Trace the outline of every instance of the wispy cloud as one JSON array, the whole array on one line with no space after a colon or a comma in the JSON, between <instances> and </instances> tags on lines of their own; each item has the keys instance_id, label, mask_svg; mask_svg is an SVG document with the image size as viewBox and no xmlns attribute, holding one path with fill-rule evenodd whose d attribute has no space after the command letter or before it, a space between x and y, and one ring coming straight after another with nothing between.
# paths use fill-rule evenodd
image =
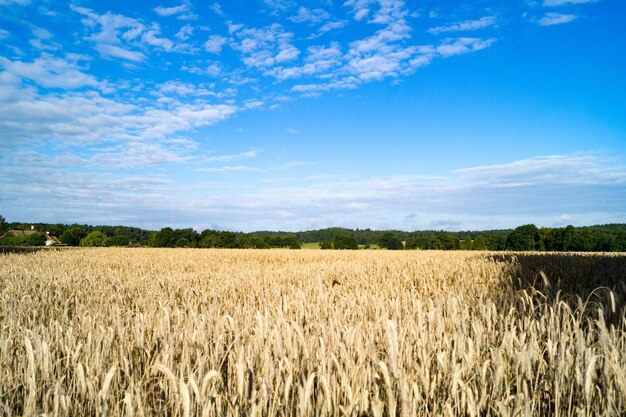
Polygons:
<instances>
[{"instance_id":1,"label":"wispy cloud","mask_svg":"<svg viewBox=\"0 0 626 417\"><path fill-rule=\"evenodd\" d=\"M119 58L130 61L135 62L141 62L145 60L146 56L139 52L125 49L117 46L104 44L97 44L96 49L102 57L107 58Z\"/></svg>"},{"instance_id":2,"label":"wispy cloud","mask_svg":"<svg viewBox=\"0 0 626 417\"><path fill-rule=\"evenodd\" d=\"M428 29L428 33L429 32L436 35L442 33L452 32L467 31L472 31L489 27L494 26L497 22L496 16L486 16L479 19L473 20L466 20L461 22L457 22L449 25L443 26L439 26Z\"/></svg>"},{"instance_id":3,"label":"wispy cloud","mask_svg":"<svg viewBox=\"0 0 626 417\"><path fill-rule=\"evenodd\" d=\"M250 150L236 154L229 154L225 155L213 156L205 158L206 162L230 162L251 159L257 157L259 153L259 151L255 149Z\"/></svg>"},{"instance_id":4,"label":"wispy cloud","mask_svg":"<svg viewBox=\"0 0 626 417\"><path fill-rule=\"evenodd\" d=\"M31 3L31 0L0 0L0 5L23 5L21 6L26 5Z\"/></svg>"},{"instance_id":5,"label":"wispy cloud","mask_svg":"<svg viewBox=\"0 0 626 417\"><path fill-rule=\"evenodd\" d=\"M185 4L180 4L182 5L171 7L165 7L159 6L153 9L158 15L163 16L171 16L180 14L189 11L189 6Z\"/></svg>"},{"instance_id":6,"label":"wispy cloud","mask_svg":"<svg viewBox=\"0 0 626 417\"><path fill-rule=\"evenodd\" d=\"M301 5L297 13L288 19L292 21L298 23L305 23L316 24L327 20L331 18L331 15L326 10L319 8L313 9L309 9Z\"/></svg>"},{"instance_id":7,"label":"wispy cloud","mask_svg":"<svg viewBox=\"0 0 626 417\"><path fill-rule=\"evenodd\" d=\"M229 39L225 37L218 35L213 35L205 42L204 46L207 51L214 54L220 54L223 46Z\"/></svg>"},{"instance_id":8,"label":"wispy cloud","mask_svg":"<svg viewBox=\"0 0 626 417\"><path fill-rule=\"evenodd\" d=\"M293 34L284 30L279 24L273 24L262 28L241 28L233 33L237 41L232 43L233 48L242 53L242 61L246 66L256 68L268 68L285 62L294 60L300 55L300 51L292 44Z\"/></svg>"},{"instance_id":9,"label":"wispy cloud","mask_svg":"<svg viewBox=\"0 0 626 417\"><path fill-rule=\"evenodd\" d=\"M92 87L97 88L103 85L94 77L83 72L79 63L89 57L78 55L70 55L65 58L58 58L45 53L32 62L12 61L4 57L0 57L0 65L9 73L19 77L29 79L44 87L50 88L73 89L85 87Z\"/></svg>"},{"instance_id":10,"label":"wispy cloud","mask_svg":"<svg viewBox=\"0 0 626 417\"><path fill-rule=\"evenodd\" d=\"M582 4L595 2L598 0L544 0L543 5L551 7L556 6L561 6L571 4Z\"/></svg>"},{"instance_id":11,"label":"wispy cloud","mask_svg":"<svg viewBox=\"0 0 626 417\"><path fill-rule=\"evenodd\" d=\"M47 140L53 140L69 144L92 143L120 140L166 139L174 134L217 123L228 118L237 111L237 107L229 104L187 103L174 99L161 106L157 103L129 102L108 98L95 90L79 91L66 91L44 94L31 87L22 87L20 77L30 78L44 87L78 88L87 86L100 87L102 83L92 78L81 76L68 62L43 61L58 70L52 74L50 68L44 71L30 66L15 66L12 61L3 60L2 65L7 67L11 72L0 73L0 134L4 143L29 143Z\"/></svg>"},{"instance_id":12,"label":"wispy cloud","mask_svg":"<svg viewBox=\"0 0 626 417\"><path fill-rule=\"evenodd\" d=\"M578 17L573 14L567 14L548 12L550 13L546 13L541 19L537 20L537 24L541 26L549 26L561 24L568 23L576 19Z\"/></svg>"},{"instance_id":13,"label":"wispy cloud","mask_svg":"<svg viewBox=\"0 0 626 417\"><path fill-rule=\"evenodd\" d=\"M461 37L456 39L446 39L439 45L436 48L437 53L444 57L448 57L465 54L482 50L492 45L497 40L494 38L485 39Z\"/></svg>"},{"instance_id":14,"label":"wispy cloud","mask_svg":"<svg viewBox=\"0 0 626 417\"><path fill-rule=\"evenodd\" d=\"M378 226L395 217L401 227L437 225L465 227L470 219L477 223L520 216L552 216L551 222L579 219L590 213L623 213L625 189L625 165L594 155L556 155L462 169L437 177L419 175L358 177L334 175L313 178L298 154L291 163L269 149L260 157L257 128L241 118L219 130L207 128L239 115L290 113L289 100L332 92L356 90L368 83L401 81L432 62L487 49L509 32L493 30L511 24L510 20L520 16L503 7L480 11L464 7L449 16L441 6L432 21L416 15L429 13L404 0L345 0L336 4L326 1L304 3L291 0L265 0L258 19L238 18L229 3L212 1L197 9L207 14L207 21L195 22L194 3L187 0L149 5L147 14L101 3L90 8L71 3L70 11L52 16L45 6L23 0L0 0L3 14L41 13L22 28L12 24L0 29L0 174L2 207L18 207L9 215L58 216L58 221L113 219L115 223L168 224L170 219L216 218L223 226L257 228L301 228L330 225ZM522 23L550 26L577 20L580 6L593 0L544 0L526 8L534 17ZM201 178L226 178L234 183L217 181L211 193L189 193L190 188L202 189L193 172L211 173ZM54 208L43 213L33 194L55 195ZM288 122L276 133L299 133ZM64 22L72 22L72 29L63 34L58 28ZM281 169L299 167L289 179ZM245 151L228 153L234 142Z\"/></svg>"},{"instance_id":15,"label":"wispy cloud","mask_svg":"<svg viewBox=\"0 0 626 417\"><path fill-rule=\"evenodd\" d=\"M30 195L40 195L44 186L47 193L60 196L59 207L65 217L90 222L105 218L119 219L114 213L124 212L131 224L171 224L171 218L180 218L181 227L195 219L209 217L222 227L240 230L277 229L302 230L307 228L340 225L351 227L371 227L472 229L515 226L519 218L543 225L575 219L590 221L601 218L609 221L617 217L626 203L626 165L592 154L542 156L500 164L470 167L441 176L416 175L359 177L332 175L298 180L296 185L254 187L235 194L215 189L209 193L188 192L187 187L162 178L145 178L129 176L102 176L94 178L87 175L66 173L63 168L35 164L34 169L24 173L20 161L2 161L4 167L0 179L5 185L2 198L18 201L20 207L30 207L25 200ZM193 169L194 171L222 175L236 173L246 176L268 171L244 164ZM120 201L114 207L105 201ZM18 169L25 175L15 175L14 170Z\"/></svg>"},{"instance_id":16,"label":"wispy cloud","mask_svg":"<svg viewBox=\"0 0 626 417\"><path fill-rule=\"evenodd\" d=\"M236 166L224 166L218 167L198 168L193 171L197 172L215 173L238 172L263 172L264 170L260 168L247 166L238 165Z\"/></svg>"}]
</instances>

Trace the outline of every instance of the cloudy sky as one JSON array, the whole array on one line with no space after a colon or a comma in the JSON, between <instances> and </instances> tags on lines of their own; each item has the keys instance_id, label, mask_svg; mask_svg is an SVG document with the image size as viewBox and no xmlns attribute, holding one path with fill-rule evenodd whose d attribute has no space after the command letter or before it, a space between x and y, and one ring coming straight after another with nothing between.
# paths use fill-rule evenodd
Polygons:
<instances>
[{"instance_id":1,"label":"cloudy sky","mask_svg":"<svg viewBox=\"0 0 626 417\"><path fill-rule=\"evenodd\" d=\"M303 230L330 226L454 230L507 228L531 222L540 226L585 225L626 221L626 6L622 0L558 0L444 1L398 0L266 0L60 1L0 0L0 213L10 221L136 225L156 229L166 226L242 230Z\"/></svg>"}]
</instances>

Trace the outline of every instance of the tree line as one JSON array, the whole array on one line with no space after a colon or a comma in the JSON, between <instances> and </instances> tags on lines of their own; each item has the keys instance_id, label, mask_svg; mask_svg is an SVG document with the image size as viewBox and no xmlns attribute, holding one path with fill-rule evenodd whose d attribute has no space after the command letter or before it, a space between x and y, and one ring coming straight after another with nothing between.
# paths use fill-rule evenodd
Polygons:
<instances>
[{"instance_id":1,"label":"tree line","mask_svg":"<svg viewBox=\"0 0 626 417\"><path fill-rule=\"evenodd\" d=\"M514 229L452 232L446 231L413 231L331 228L297 232L258 231L249 233L213 230L209 229L199 232L191 228L177 229L166 227L156 231L124 226L104 226L8 222L0 215L0 246L35 246L45 244L45 232L57 236L63 244L70 246L121 246L215 248L287 248L298 249L305 243L318 243L321 249L352 249L378 247L392 250L413 249L465 250L564 251L626 251L626 224L614 224L580 227L569 226L556 228L539 228L533 224L523 225ZM32 227L41 232L35 235L13 236L9 230L21 229L28 230Z\"/></svg>"}]
</instances>

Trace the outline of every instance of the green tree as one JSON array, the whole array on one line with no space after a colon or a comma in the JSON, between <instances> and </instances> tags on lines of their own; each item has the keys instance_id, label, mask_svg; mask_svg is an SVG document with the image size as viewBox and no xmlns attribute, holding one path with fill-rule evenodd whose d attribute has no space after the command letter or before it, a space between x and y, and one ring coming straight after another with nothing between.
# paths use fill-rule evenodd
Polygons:
<instances>
[{"instance_id":1,"label":"green tree","mask_svg":"<svg viewBox=\"0 0 626 417\"><path fill-rule=\"evenodd\" d=\"M102 247L107 245L107 238L105 234L99 230L95 230L87 235L87 236L80 241L80 247Z\"/></svg>"},{"instance_id":2,"label":"green tree","mask_svg":"<svg viewBox=\"0 0 626 417\"><path fill-rule=\"evenodd\" d=\"M6 224L6 220L1 214L0 217L0 235L3 231L4 232Z\"/></svg>"},{"instance_id":3,"label":"green tree","mask_svg":"<svg viewBox=\"0 0 626 417\"><path fill-rule=\"evenodd\" d=\"M385 232L381 237L379 241L379 245L384 248L391 250L396 250L403 249L403 245L400 239L395 233L391 232Z\"/></svg>"},{"instance_id":4,"label":"green tree","mask_svg":"<svg viewBox=\"0 0 626 417\"><path fill-rule=\"evenodd\" d=\"M460 243L459 239L455 236L449 233L445 233L438 236L438 240L439 240L441 245L441 249L448 250L454 250L459 249L460 245Z\"/></svg>"},{"instance_id":5,"label":"green tree","mask_svg":"<svg viewBox=\"0 0 626 417\"><path fill-rule=\"evenodd\" d=\"M216 231L209 229L202 231L200 237L199 246L202 248L214 248L219 247L219 239L218 234Z\"/></svg>"},{"instance_id":6,"label":"green tree","mask_svg":"<svg viewBox=\"0 0 626 417\"><path fill-rule=\"evenodd\" d=\"M320 249L326 250L334 248L333 247L333 243L329 241L319 242Z\"/></svg>"},{"instance_id":7,"label":"green tree","mask_svg":"<svg viewBox=\"0 0 626 417\"><path fill-rule=\"evenodd\" d=\"M44 233L37 233L26 235L14 235L10 232L3 236L0 240L0 245L5 246L43 246L47 239Z\"/></svg>"},{"instance_id":8,"label":"green tree","mask_svg":"<svg viewBox=\"0 0 626 417\"><path fill-rule=\"evenodd\" d=\"M218 233L219 242L219 246L217 247L226 248L236 248L237 246L237 236L236 234L232 232L223 231Z\"/></svg>"},{"instance_id":9,"label":"green tree","mask_svg":"<svg viewBox=\"0 0 626 417\"><path fill-rule=\"evenodd\" d=\"M190 243L188 239L184 237L182 237L178 239L175 244L175 247L180 248L188 248L190 245Z\"/></svg>"},{"instance_id":10,"label":"green tree","mask_svg":"<svg viewBox=\"0 0 626 417\"><path fill-rule=\"evenodd\" d=\"M473 247L474 250L486 250L487 248L485 237L482 235L478 235L480 236L477 236L474 242Z\"/></svg>"},{"instance_id":11,"label":"green tree","mask_svg":"<svg viewBox=\"0 0 626 417\"><path fill-rule=\"evenodd\" d=\"M533 224L526 224L528 225L519 226L507 235L506 246L506 250L521 251L530 251L538 249L538 244L540 241L539 229Z\"/></svg>"},{"instance_id":12,"label":"green tree","mask_svg":"<svg viewBox=\"0 0 626 417\"><path fill-rule=\"evenodd\" d=\"M115 235L107 240L107 245L110 246L126 246L129 244L129 240L127 236L123 235Z\"/></svg>"},{"instance_id":13,"label":"green tree","mask_svg":"<svg viewBox=\"0 0 626 417\"><path fill-rule=\"evenodd\" d=\"M60 237L61 242L70 246L79 246L80 242L87 234L85 230L81 227L71 227L64 232Z\"/></svg>"},{"instance_id":14,"label":"green tree","mask_svg":"<svg viewBox=\"0 0 626 417\"><path fill-rule=\"evenodd\" d=\"M562 237L562 248L561 250L565 251L572 250L573 242L575 237L576 231L573 225L569 225L563 230Z\"/></svg>"},{"instance_id":15,"label":"green tree","mask_svg":"<svg viewBox=\"0 0 626 417\"><path fill-rule=\"evenodd\" d=\"M460 243L460 249L463 250L472 250L473 248L473 241L470 235L468 233Z\"/></svg>"},{"instance_id":16,"label":"green tree","mask_svg":"<svg viewBox=\"0 0 626 417\"><path fill-rule=\"evenodd\" d=\"M336 236L333 243L334 249L347 250L358 249L358 243L354 236L346 234L341 234Z\"/></svg>"}]
</instances>

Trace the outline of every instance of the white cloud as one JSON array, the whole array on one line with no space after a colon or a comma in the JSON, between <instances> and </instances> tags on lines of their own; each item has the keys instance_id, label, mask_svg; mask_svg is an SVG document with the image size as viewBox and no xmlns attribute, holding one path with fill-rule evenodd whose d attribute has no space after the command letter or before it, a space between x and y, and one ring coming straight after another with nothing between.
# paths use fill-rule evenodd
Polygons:
<instances>
[{"instance_id":1,"label":"white cloud","mask_svg":"<svg viewBox=\"0 0 626 417\"><path fill-rule=\"evenodd\" d=\"M47 30L36 26L33 30L34 38L29 40L29 42L32 46L41 51L48 50L52 50L50 51L61 49L61 45L57 42L53 41L53 35Z\"/></svg>"},{"instance_id":2,"label":"white cloud","mask_svg":"<svg viewBox=\"0 0 626 417\"><path fill-rule=\"evenodd\" d=\"M175 37L183 41L188 40L193 34L194 30L193 26L192 26L188 24L183 26L182 26L179 31L175 34Z\"/></svg>"},{"instance_id":3,"label":"white cloud","mask_svg":"<svg viewBox=\"0 0 626 417\"><path fill-rule=\"evenodd\" d=\"M203 183L184 184L172 181L166 176L140 177L105 174L113 167L127 167L184 162L189 156L189 150L174 151L154 142L146 144L139 142L126 147L116 146L99 151L94 160L85 160L70 154L51 159L31 152L0 154L0 180L3 184L3 198L14 203L5 216L25 216L35 218L58 215L59 221L101 223L105 218L116 224L175 226L186 227L207 216L224 228L239 230L282 229L295 230L332 226L415 229L438 228L457 230L513 227L523 223L533 222L541 226L557 223L623 221L623 208L626 203L626 165L591 154L544 156L499 164L466 168L439 177L418 175L358 177L331 175L290 179L270 178L233 194L231 184L215 183L208 193ZM191 169L196 172L220 174L235 173L251 176L272 172L255 166L234 164ZM257 157L253 149L239 154L214 156L210 162L224 163ZM36 200L41 194L50 195L54 203L42 211ZM101 165L102 171L80 171L81 163ZM72 172L66 171L65 166L73 166ZM24 164L32 168L25 171ZM296 163L285 167L303 165Z\"/></svg>"},{"instance_id":4,"label":"white cloud","mask_svg":"<svg viewBox=\"0 0 626 417\"><path fill-rule=\"evenodd\" d=\"M180 14L189 11L189 7L185 4L180 5L172 7L162 7L160 6L153 9L158 15L163 16L171 16Z\"/></svg>"},{"instance_id":5,"label":"white cloud","mask_svg":"<svg viewBox=\"0 0 626 417\"><path fill-rule=\"evenodd\" d=\"M205 158L206 161L211 162L230 162L243 160L252 159L258 156L259 151L255 149L251 149L242 153L234 154L229 154L225 155L213 156Z\"/></svg>"},{"instance_id":6,"label":"white cloud","mask_svg":"<svg viewBox=\"0 0 626 417\"><path fill-rule=\"evenodd\" d=\"M292 92L300 93L306 96L316 96L323 92L336 90L353 89L357 88L361 83L362 81L353 76L348 76L341 79L319 84L300 84L294 85L291 89Z\"/></svg>"},{"instance_id":7,"label":"white cloud","mask_svg":"<svg viewBox=\"0 0 626 417\"><path fill-rule=\"evenodd\" d=\"M223 46L228 40L228 38L223 37L219 35L213 35L205 42L204 46L207 51L214 54L220 54Z\"/></svg>"},{"instance_id":8,"label":"white cloud","mask_svg":"<svg viewBox=\"0 0 626 417\"><path fill-rule=\"evenodd\" d=\"M484 39L473 37L445 38L437 45L429 45L415 46L410 44L411 29L406 20L408 13L402 0L351 0L343 3L355 12L367 8L371 13L369 24L384 25L373 34L351 42L347 51L343 52L340 44L336 42L329 47L321 46L309 47L303 64L272 66L276 62L269 60L264 74L273 76L280 80L298 79L309 77L316 77L321 81L317 83L311 81L292 86L290 91L306 95L317 95L326 91L355 88L361 84L383 79L405 76L419 68L428 65L437 57L443 58L480 51L492 45L497 40L493 38ZM452 26L440 27L437 32L477 29L495 24L497 18L488 16L474 21L463 21Z\"/></svg>"},{"instance_id":9,"label":"white cloud","mask_svg":"<svg viewBox=\"0 0 626 417\"><path fill-rule=\"evenodd\" d=\"M50 93L40 94L35 88L23 88L13 74L0 73L0 143L9 144L26 144L49 140L67 144L100 143L110 141L149 140L165 140L175 134L214 124L226 119L237 111L237 107L229 104L187 103L172 99L160 107L158 102L147 102L139 101L130 103L107 98L95 91Z\"/></svg>"},{"instance_id":10,"label":"white cloud","mask_svg":"<svg viewBox=\"0 0 626 417\"><path fill-rule=\"evenodd\" d=\"M123 39L127 41L135 39L143 33L146 28L139 20L108 12L103 15L99 15L90 9L73 5L71 3L70 7L73 11L85 16L82 20L83 25L91 29L99 27L100 31L93 33L84 39L101 44L121 44Z\"/></svg>"},{"instance_id":11,"label":"white cloud","mask_svg":"<svg viewBox=\"0 0 626 417\"><path fill-rule=\"evenodd\" d=\"M428 32L436 35L442 33L462 31L471 31L481 29L495 25L497 22L496 16L486 16L479 19L473 20L468 20L451 24L446 26L439 26L428 29Z\"/></svg>"},{"instance_id":12,"label":"white cloud","mask_svg":"<svg viewBox=\"0 0 626 417\"><path fill-rule=\"evenodd\" d=\"M446 39L439 45L436 48L437 53L443 57L448 57L465 54L478 51L486 48L492 45L496 40L495 38L485 39L461 37L462 38L450 39Z\"/></svg>"},{"instance_id":13,"label":"white cloud","mask_svg":"<svg viewBox=\"0 0 626 417\"><path fill-rule=\"evenodd\" d=\"M543 5L546 6L550 7L557 6L561 6L571 4L580 4L591 3L596 1L598 0L544 0Z\"/></svg>"},{"instance_id":14,"label":"white cloud","mask_svg":"<svg viewBox=\"0 0 626 417\"><path fill-rule=\"evenodd\" d=\"M216 62L213 62L203 67L193 66L182 66L181 69L182 70L192 74L203 75L208 75L212 77L216 77L220 75L222 71L220 64Z\"/></svg>"},{"instance_id":15,"label":"white cloud","mask_svg":"<svg viewBox=\"0 0 626 417\"><path fill-rule=\"evenodd\" d=\"M10 36L10 32L6 30L0 28L0 40L2 40L8 38Z\"/></svg>"},{"instance_id":16,"label":"white cloud","mask_svg":"<svg viewBox=\"0 0 626 417\"><path fill-rule=\"evenodd\" d=\"M304 23L317 24L330 19L331 15L325 10L320 8L314 9L309 9L301 5L296 15L290 17L289 20L298 23Z\"/></svg>"},{"instance_id":17,"label":"white cloud","mask_svg":"<svg viewBox=\"0 0 626 417\"><path fill-rule=\"evenodd\" d=\"M231 44L233 48L241 52L243 56L242 61L247 67L267 68L283 62L293 60L299 56L300 52L297 48L292 45L293 34L289 32L285 32L279 24L274 24L261 28L249 28L237 30L234 34L238 40Z\"/></svg>"},{"instance_id":18,"label":"white cloud","mask_svg":"<svg viewBox=\"0 0 626 417\"><path fill-rule=\"evenodd\" d=\"M81 67L77 63L85 57L74 55L69 56L70 59L64 59L55 57L48 54L43 54L32 62L12 61L4 57L0 57L0 65L9 73L19 77L28 79L46 88L76 89L84 87L93 87L97 88L102 85L96 78L81 71Z\"/></svg>"},{"instance_id":19,"label":"white cloud","mask_svg":"<svg viewBox=\"0 0 626 417\"><path fill-rule=\"evenodd\" d=\"M370 23L374 23L390 25L404 19L408 15L408 11L405 8L405 4L403 0L378 0L379 8L376 12Z\"/></svg>"},{"instance_id":20,"label":"white cloud","mask_svg":"<svg viewBox=\"0 0 626 417\"><path fill-rule=\"evenodd\" d=\"M118 169L125 169L186 162L192 159L186 152L182 152L174 147L169 147L162 143L156 142L129 142L101 150L95 149L93 154L87 161L83 161L84 164L97 168Z\"/></svg>"},{"instance_id":21,"label":"white cloud","mask_svg":"<svg viewBox=\"0 0 626 417\"><path fill-rule=\"evenodd\" d=\"M236 166L226 166L218 167L200 168L193 170L196 172L219 173L230 172L263 172L263 169L257 167L243 166L240 165Z\"/></svg>"},{"instance_id":22,"label":"white cloud","mask_svg":"<svg viewBox=\"0 0 626 417\"><path fill-rule=\"evenodd\" d=\"M340 29L346 26L347 22L343 20L340 20L336 21L332 21L328 22L321 26L318 30L318 34L322 34L335 30Z\"/></svg>"},{"instance_id":23,"label":"white cloud","mask_svg":"<svg viewBox=\"0 0 626 417\"><path fill-rule=\"evenodd\" d=\"M510 188L538 186L544 184L576 185L580 186L589 185L626 185L626 171L623 166L613 166L607 161L593 154L581 154L579 155L559 155L536 157L503 164L483 166L458 170L463 180L476 186L487 186L497 188Z\"/></svg>"},{"instance_id":24,"label":"white cloud","mask_svg":"<svg viewBox=\"0 0 626 417\"><path fill-rule=\"evenodd\" d=\"M128 50L117 46L104 44L97 44L96 49L102 57L107 58L119 58L134 62L140 62L145 60L146 56L139 52L135 51Z\"/></svg>"},{"instance_id":25,"label":"white cloud","mask_svg":"<svg viewBox=\"0 0 626 417\"><path fill-rule=\"evenodd\" d=\"M31 3L31 0L0 0L0 5L12 5L14 4L23 6Z\"/></svg>"},{"instance_id":26,"label":"white cloud","mask_svg":"<svg viewBox=\"0 0 626 417\"><path fill-rule=\"evenodd\" d=\"M307 49L307 54L304 60L305 64L301 66L285 67L276 67L265 73L281 80L300 78L307 76L322 75L326 74L334 68L337 68L343 61L342 54L339 43L334 42L329 46L312 46Z\"/></svg>"},{"instance_id":27,"label":"white cloud","mask_svg":"<svg viewBox=\"0 0 626 417\"><path fill-rule=\"evenodd\" d=\"M292 0L262 0L266 5L275 11L284 11L295 6L296 3Z\"/></svg>"},{"instance_id":28,"label":"white cloud","mask_svg":"<svg viewBox=\"0 0 626 417\"><path fill-rule=\"evenodd\" d=\"M356 21L360 21L364 19L370 12L369 6L374 2L371 0L348 0L344 2L344 6L350 7Z\"/></svg>"},{"instance_id":29,"label":"white cloud","mask_svg":"<svg viewBox=\"0 0 626 417\"><path fill-rule=\"evenodd\" d=\"M220 16L224 16L224 13L220 4L216 2L209 7L215 13Z\"/></svg>"},{"instance_id":30,"label":"white cloud","mask_svg":"<svg viewBox=\"0 0 626 417\"><path fill-rule=\"evenodd\" d=\"M541 26L549 26L567 23L575 20L578 16L571 14L565 14L549 12L547 13L540 19L536 22Z\"/></svg>"},{"instance_id":31,"label":"white cloud","mask_svg":"<svg viewBox=\"0 0 626 417\"><path fill-rule=\"evenodd\" d=\"M369 14L370 10L367 8L363 8L356 10L354 13L354 19L358 21L364 20L363 19Z\"/></svg>"},{"instance_id":32,"label":"white cloud","mask_svg":"<svg viewBox=\"0 0 626 417\"><path fill-rule=\"evenodd\" d=\"M159 25L153 24L151 28L147 30L142 34L141 39L144 44L152 46L163 49L165 51L170 52L176 49L176 44L172 40L159 36L161 32Z\"/></svg>"},{"instance_id":33,"label":"white cloud","mask_svg":"<svg viewBox=\"0 0 626 417\"><path fill-rule=\"evenodd\" d=\"M238 31L244 27L244 25L242 24L235 24L229 21L227 22L226 23L229 34L232 34Z\"/></svg>"},{"instance_id":34,"label":"white cloud","mask_svg":"<svg viewBox=\"0 0 626 417\"><path fill-rule=\"evenodd\" d=\"M314 220L315 227L338 225L357 227L380 227L391 219L396 228L426 228L431 227L459 229L494 227L495 223L507 228L531 221L541 224L551 223L565 212L571 216L592 218L595 212L596 217L613 219L621 209L626 200L626 167L622 165L607 166L604 160L589 155L540 157L493 166L476 167L456 172L444 177L411 175L363 178L335 176L308 179L308 185L289 186L260 188L235 195L223 194L193 198L186 205L199 213L211 212L218 223L226 220L231 228L241 229L246 219L255 219L248 226L251 230L264 228L302 230L307 228L308 219ZM558 176L560 171L564 177L572 173L577 180L563 180ZM594 177L592 181L582 179L589 174ZM591 198L580 199L581 192ZM607 200L598 196L613 195ZM280 210L285 216L276 216ZM415 207L421 208L416 214Z\"/></svg>"},{"instance_id":35,"label":"white cloud","mask_svg":"<svg viewBox=\"0 0 626 417\"><path fill-rule=\"evenodd\" d=\"M139 62L145 59L144 54L131 50L135 47L161 49L167 52L194 52L193 48L188 45L174 42L170 39L161 36L161 28L156 22L147 26L139 20L118 14L114 14L110 12L100 15L87 8L71 5L69 7L75 12L85 16L82 20L83 25L92 33L83 39L94 42L98 51L103 57L120 58L134 62Z\"/></svg>"},{"instance_id":36,"label":"white cloud","mask_svg":"<svg viewBox=\"0 0 626 417\"><path fill-rule=\"evenodd\" d=\"M251 99L250 100L246 100L243 107L248 110L261 108L265 103L263 100L259 100Z\"/></svg>"},{"instance_id":37,"label":"white cloud","mask_svg":"<svg viewBox=\"0 0 626 417\"><path fill-rule=\"evenodd\" d=\"M192 13L188 4L182 4L178 6L168 7L162 7L160 6L153 9L153 11L159 15L164 17L175 16L180 20L194 20L198 18L198 14Z\"/></svg>"},{"instance_id":38,"label":"white cloud","mask_svg":"<svg viewBox=\"0 0 626 417\"><path fill-rule=\"evenodd\" d=\"M212 91L210 86L203 83L195 84L173 80L157 85L153 93L158 96L179 96L183 97L188 96L193 96L194 99L210 96L220 97L224 94Z\"/></svg>"}]
</instances>

